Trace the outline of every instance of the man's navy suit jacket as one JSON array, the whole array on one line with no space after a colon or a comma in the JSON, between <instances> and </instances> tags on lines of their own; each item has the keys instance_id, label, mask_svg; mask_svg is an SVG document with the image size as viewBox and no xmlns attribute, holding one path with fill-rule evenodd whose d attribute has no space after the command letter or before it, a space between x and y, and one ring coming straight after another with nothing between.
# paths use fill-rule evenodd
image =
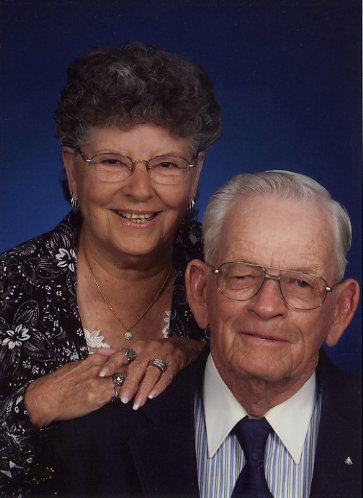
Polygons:
<instances>
[{"instance_id":1,"label":"man's navy suit jacket","mask_svg":"<svg viewBox=\"0 0 363 498\"><path fill-rule=\"evenodd\" d=\"M42 464L54 468L54 477L33 491L36 496L56 491L58 496L137 497L199 497L194 435L194 402L196 390L202 387L204 369L208 351L207 346L196 362L180 373L164 393L135 412L131 408L120 403L107 405L93 414L60 424L51 437L46 450L42 456ZM345 498L362 496L361 479L361 386L359 380L339 370L330 361L322 350L316 376L323 389L322 407L311 493L311 497L328 497Z\"/></svg>"}]
</instances>

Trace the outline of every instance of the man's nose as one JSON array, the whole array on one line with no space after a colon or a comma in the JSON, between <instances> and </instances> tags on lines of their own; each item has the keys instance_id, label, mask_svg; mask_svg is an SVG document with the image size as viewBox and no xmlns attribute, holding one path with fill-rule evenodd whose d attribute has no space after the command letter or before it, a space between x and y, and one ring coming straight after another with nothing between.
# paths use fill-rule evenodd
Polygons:
<instances>
[{"instance_id":1,"label":"man's nose","mask_svg":"<svg viewBox=\"0 0 363 498\"><path fill-rule=\"evenodd\" d=\"M250 307L263 318L271 318L275 316L285 314L287 309L286 304L281 294L280 287L279 277L268 275L266 275L265 279L257 294L250 299Z\"/></svg>"}]
</instances>

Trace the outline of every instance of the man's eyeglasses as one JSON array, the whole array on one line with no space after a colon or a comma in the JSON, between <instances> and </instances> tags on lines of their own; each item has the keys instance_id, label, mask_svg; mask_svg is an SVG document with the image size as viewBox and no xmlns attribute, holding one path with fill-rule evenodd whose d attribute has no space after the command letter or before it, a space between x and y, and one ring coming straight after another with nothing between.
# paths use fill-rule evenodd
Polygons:
<instances>
[{"instance_id":1,"label":"man's eyeglasses","mask_svg":"<svg viewBox=\"0 0 363 498\"><path fill-rule=\"evenodd\" d=\"M262 288L266 280L274 280L278 282L280 293L285 302L292 308L300 310L312 310L318 308L323 305L328 292L332 292L334 287L329 287L323 278L314 274L290 270L282 270L266 267L244 262L225 262L216 269L211 267L213 272L216 276L217 289L227 298L239 301L245 301L255 296ZM267 270L279 271L280 275L276 276L268 274Z\"/></svg>"},{"instance_id":2,"label":"man's eyeglasses","mask_svg":"<svg viewBox=\"0 0 363 498\"><path fill-rule=\"evenodd\" d=\"M113 153L108 153L96 154L89 159L85 157L82 151L78 147L78 151L85 162L92 167L98 180L104 182L111 183L124 181L131 175L135 168L136 163L144 163L147 171L152 181L159 184L168 185L176 185L183 182L188 174L189 170L197 166L197 158L191 165L188 160L178 155L168 155L156 156L148 160L133 160L129 157L121 154Z\"/></svg>"}]
</instances>

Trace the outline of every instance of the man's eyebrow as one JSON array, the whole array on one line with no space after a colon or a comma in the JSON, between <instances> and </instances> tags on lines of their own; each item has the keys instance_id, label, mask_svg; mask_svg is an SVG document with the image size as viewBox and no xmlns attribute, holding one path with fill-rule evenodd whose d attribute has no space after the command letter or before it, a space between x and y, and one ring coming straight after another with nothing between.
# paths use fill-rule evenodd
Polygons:
<instances>
[{"instance_id":1,"label":"man's eyebrow","mask_svg":"<svg viewBox=\"0 0 363 498\"><path fill-rule=\"evenodd\" d=\"M295 272L308 273L319 274L323 269L323 265L315 264L310 264L306 266L299 266L291 268L287 268L283 270L290 270Z\"/></svg>"},{"instance_id":2,"label":"man's eyebrow","mask_svg":"<svg viewBox=\"0 0 363 498\"><path fill-rule=\"evenodd\" d=\"M305 266L297 265L297 266L278 268L274 266L270 266L262 264L252 259L247 259L239 257L232 257L228 260L231 262L243 262L251 264L262 267L268 269L274 269L284 271L289 271L305 273L310 273L318 275L321 273L324 267L323 264L309 264Z\"/></svg>"}]
</instances>

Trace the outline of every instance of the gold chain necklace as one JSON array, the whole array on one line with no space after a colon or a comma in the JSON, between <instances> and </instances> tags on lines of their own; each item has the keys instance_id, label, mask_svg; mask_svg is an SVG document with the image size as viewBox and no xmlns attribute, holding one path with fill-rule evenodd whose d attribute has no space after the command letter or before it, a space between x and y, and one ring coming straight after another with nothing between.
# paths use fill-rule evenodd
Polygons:
<instances>
[{"instance_id":1,"label":"gold chain necklace","mask_svg":"<svg viewBox=\"0 0 363 498\"><path fill-rule=\"evenodd\" d=\"M133 339L133 335L131 331L141 320L147 313L156 302L164 290L169 279L171 272L172 266L169 267L168 272L160 288L150 303L133 324L132 326L128 327L121 319L112 306L103 292L91 269L91 268L84 251L84 256L91 276L98 290L98 291L106 305L123 328L126 329L126 333L124 334L124 338L129 341Z\"/></svg>"}]
</instances>

